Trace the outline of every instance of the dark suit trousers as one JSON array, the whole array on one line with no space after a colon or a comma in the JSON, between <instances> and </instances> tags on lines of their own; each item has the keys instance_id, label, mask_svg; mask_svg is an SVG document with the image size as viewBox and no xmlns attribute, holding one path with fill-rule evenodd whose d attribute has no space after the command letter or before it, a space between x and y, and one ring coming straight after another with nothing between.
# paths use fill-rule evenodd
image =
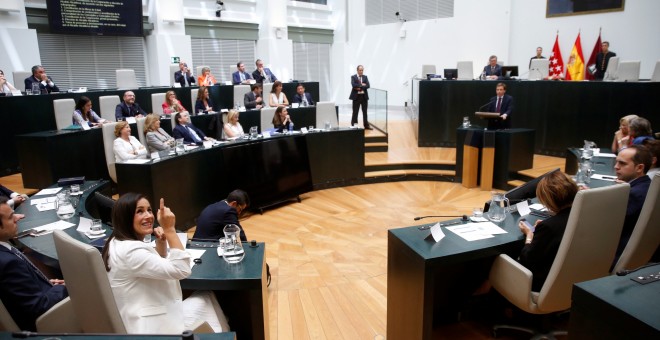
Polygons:
<instances>
[{"instance_id":1,"label":"dark suit trousers","mask_svg":"<svg viewBox=\"0 0 660 340\"><path fill-rule=\"evenodd\" d=\"M369 127L368 117L367 119L368 101L364 94L356 94L354 100L353 100L351 125L354 125L358 123L358 112L361 105L362 108L363 118L363 122L364 128Z\"/></svg>"}]
</instances>

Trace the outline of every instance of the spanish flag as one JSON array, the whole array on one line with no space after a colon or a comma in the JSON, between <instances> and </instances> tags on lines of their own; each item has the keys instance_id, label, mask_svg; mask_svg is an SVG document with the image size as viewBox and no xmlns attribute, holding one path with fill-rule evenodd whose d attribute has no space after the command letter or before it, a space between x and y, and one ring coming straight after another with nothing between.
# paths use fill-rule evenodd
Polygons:
<instances>
[{"instance_id":1,"label":"spanish flag","mask_svg":"<svg viewBox=\"0 0 660 340\"><path fill-rule=\"evenodd\" d=\"M584 59L582 50L581 45L580 32L578 35L570 55L567 69L566 80L585 80L585 70Z\"/></svg>"}]
</instances>

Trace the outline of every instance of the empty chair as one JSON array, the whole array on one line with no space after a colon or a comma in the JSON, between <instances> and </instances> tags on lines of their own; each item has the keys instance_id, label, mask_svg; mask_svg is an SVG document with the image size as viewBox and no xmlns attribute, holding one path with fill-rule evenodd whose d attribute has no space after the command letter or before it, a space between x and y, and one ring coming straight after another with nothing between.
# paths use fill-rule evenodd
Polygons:
<instances>
[{"instance_id":1,"label":"empty chair","mask_svg":"<svg viewBox=\"0 0 660 340\"><path fill-rule=\"evenodd\" d=\"M170 64L169 68L170 72L170 86L175 86L175 80L174 73L180 70L179 65L180 64Z\"/></svg>"},{"instance_id":2,"label":"empty chair","mask_svg":"<svg viewBox=\"0 0 660 340\"><path fill-rule=\"evenodd\" d=\"M112 180L117 183L116 169L115 165L116 161L113 148L115 138L117 137L114 134L114 130L117 123L110 123L106 124L103 124L102 129L104 149L109 175Z\"/></svg>"},{"instance_id":3,"label":"empty chair","mask_svg":"<svg viewBox=\"0 0 660 340\"><path fill-rule=\"evenodd\" d=\"M13 84L16 89L21 90L25 90L24 85L25 87L24 82L26 78L31 77L32 73L28 71L14 71L12 72L13 78Z\"/></svg>"},{"instance_id":4,"label":"empty chair","mask_svg":"<svg viewBox=\"0 0 660 340\"><path fill-rule=\"evenodd\" d=\"M12 317L7 310L1 300L0 301L0 331L17 332L21 330L15 322Z\"/></svg>"},{"instance_id":5,"label":"empty chair","mask_svg":"<svg viewBox=\"0 0 660 340\"><path fill-rule=\"evenodd\" d=\"M335 108L335 102L317 102L316 107L316 128L323 128L326 121L330 123L332 127L338 127L338 119Z\"/></svg>"},{"instance_id":6,"label":"empty chair","mask_svg":"<svg viewBox=\"0 0 660 340\"><path fill-rule=\"evenodd\" d=\"M71 125L72 125L72 118L73 112L75 108L75 103L74 99L70 98L60 99L53 100L53 104L55 115L56 126L57 130L61 130Z\"/></svg>"},{"instance_id":7,"label":"empty chair","mask_svg":"<svg viewBox=\"0 0 660 340\"><path fill-rule=\"evenodd\" d=\"M195 89L191 89L191 107L192 111L190 112L194 112L195 110L195 106L197 98L198 92L198 88L193 88Z\"/></svg>"},{"instance_id":8,"label":"empty chair","mask_svg":"<svg viewBox=\"0 0 660 340\"><path fill-rule=\"evenodd\" d=\"M640 67L641 61L621 61L618 66L617 73L616 81L639 81Z\"/></svg>"},{"instance_id":9,"label":"empty chair","mask_svg":"<svg viewBox=\"0 0 660 340\"><path fill-rule=\"evenodd\" d=\"M604 75L604 80L616 80L618 76L617 74L618 70L619 61L619 57L611 57L609 60L607 68Z\"/></svg>"},{"instance_id":10,"label":"empty chair","mask_svg":"<svg viewBox=\"0 0 660 340\"><path fill-rule=\"evenodd\" d=\"M244 98L245 94L250 92L251 90L251 86L249 85L234 85L233 90L233 96L235 104L237 103L241 106L245 106L244 103Z\"/></svg>"},{"instance_id":11,"label":"empty chair","mask_svg":"<svg viewBox=\"0 0 660 340\"><path fill-rule=\"evenodd\" d=\"M626 211L626 203L630 188L626 183L604 187L579 191L576 195L558 251L547 278L539 292L532 291L532 272L507 255L503 254L498 256L492 265L489 280L493 287L515 306L530 314L546 314L570 309L573 283L585 281L607 276L618 244ZM527 331L533 334L533 330L512 326L495 326L494 330L502 328L509 328Z\"/></svg>"},{"instance_id":12,"label":"empty chair","mask_svg":"<svg viewBox=\"0 0 660 340\"><path fill-rule=\"evenodd\" d=\"M262 108L260 114L261 115L260 122L260 132L263 133L264 131L268 131L273 129L273 126L272 121L276 108Z\"/></svg>"},{"instance_id":13,"label":"empty chair","mask_svg":"<svg viewBox=\"0 0 660 340\"><path fill-rule=\"evenodd\" d=\"M108 120L106 121L114 122L116 119L115 114L116 106L121 103L120 97L117 95L110 96L99 96L101 118Z\"/></svg>"},{"instance_id":14,"label":"empty chair","mask_svg":"<svg viewBox=\"0 0 660 340\"><path fill-rule=\"evenodd\" d=\"M436 66L434 65L422 65L422 70L421 77L425 79L428 74L436 74Z\"/></svg>"},{"instance_id":15,"label":"empty chair","mask_svg":"<svg viewBox=\"0 0 660 340\"><path fill-rule=\"evenodd\" d=\"M36 322L37 331L42 332L66 332L71 333L80 331L80 327L74 314L71 301L69 297L67 297L52 307L43 314L37 318ZM0 331L17 332L21 331L2 301L0 299Z\"/></svg>"},{"instance_id":16,"label":"empty chair","mask_svg":"<svg viewBox=\"0 0 660 340\"><path fill-rule=\"evenodd\" d=\"M473 75L473 62L471 61L459 61L457 64L457 79L460 80L470 80L474 78Z\"/></svg>"},{"instance_id":17,"label":"empty chair","mask_svg":"<svg viewBox=\"0 0 660 340\"><path fill-rule=\"evenodd\" d=\"M232 79L232 74L238 70L236 66L236 64L232 64L228 65L229 72L228 74L228 78L225 79L233 80ZM247 68L246 71L247 73Z\"/></svg>"},{"instance_id":18,"label":"empty chair","mask_svg":"<svg viewBox=\"0 0 660 340\"><path fill-rule=\"evenodd\" d=\"M550 61L547 59L533 59L531 62L529 72L528 79L533 80L541 80L547 78L549 75L549 65Z\"/></svg>"},{"instance_id":19,"label":"empty chair","mask_svg":"<svg viewBox=\"0 0 660 340\"><path fill-rule=\"evenodd\" d=\"M641 266L649 262L660 243L660 229L657 224L660 219L660 172L653 177L643 206L636 224L630 238L616 264L613 270L613 274L622 270L630 270Z\"/></svg>"},{"instance_id":20,"label":"empty chair","mask_svg":"<svg viewBox=\"0 0 660 340\"><path fill-rule=\"evenodd\" d=\"M164 114L163 110L162 105L165 101L165 97L166 93L152 93L151 96L152 112L155 114L163 115Z\"/></svg>"},{"instance_id":21,"label":"empty chair","mask_svg":"<svg viewBox=\"0 0 660 340\"><path fill-rule=\"evenodd\" d=\"M137 83L136 75L134 70L130 69L117 69L116 72L116 84L117 88L122 89L135 89L139 87Z\"/></svg>"},{"instance_id":22,"label":"empty chair","mask_svg":"<svg viewBox=\"0 0 660 340\"><path fill-rule=\"evenodd\" d=\"M139 138L140 143L142 143L144 147L148 149L147 142L146 144L145 129L144 125L145 123L146 117L141 117L136 119L137 130Z\"/></svg>"},{"instance_id":23,"label":"empty chair","mask_svg":"<svg viewBox=\"0 0 660 340\"><path fill-rule=\"evenodd\" d=\"M268 107L270 95L272 89L273 83L263 83L263 90L262 92L263 104Z\"/></svg>"},{"instance_id":24,"label":"empty chair","mask_svg":"<svg viewBox=\"0 0 660 340\"><path fill-rule=\"evenodd\" d=\"M658 60L655 65L654 71L651 78L651 81L658 82L660 82L660 60Z\"/></svg>"}]
</instances>

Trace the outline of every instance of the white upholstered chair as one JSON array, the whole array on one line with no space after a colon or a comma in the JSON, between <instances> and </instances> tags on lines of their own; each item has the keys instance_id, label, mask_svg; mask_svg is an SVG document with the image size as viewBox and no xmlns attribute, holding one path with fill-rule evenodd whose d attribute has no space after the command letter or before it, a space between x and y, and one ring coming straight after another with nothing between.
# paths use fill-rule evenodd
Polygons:
<instances>
[{"instance_id":1,"label":"white upholstered chair","mask_svg":"<svg viewBox=\"0 0 660 340\"><path fill-rule=\"evenodd\" d=\"M244 102L244 98L245 94L250 92L251 86L249 85L234 85L233 89L234 103L240 103L240 106L245 106Z\"/></svg>"},{"instance_id":2,"label":"white upholstered chair","mask_svg":"<svg viewBox=\"0 0 660 340\"><path fill-rule=\"evenodd\" d=\"M653 73L651 79L651 81L658 82L660 82L660 60L658 60L655 65Z\"/></svg>"},{"instance_id":3,"label":"white upholstered chair","mask_svg":"<svg viewBox=\"0 0 660 340\"><path fill-rule=\"evenodd\" d=\"M271 130L273 128L272 119L274 115L276 108L262 108L260 114L261 115L260 122L260 132L262 133L265 131Z\"/></svg>"},{"instance_id":4,"label":"white upholstered chair","mask_svg":"<svg viewBox=\"0 0 660 340\"><path fill-rule=\"evenodd\" d=\"M180 70L178 62L177 64L170 64L169 68L170 72L170 86L174 86L175 82L174 73Z\"/></svg>"},{"instance_id":5,"label":"white upholstered chair","mask_svg":"<svg viewBox=\"0 0 660 340\"><path fill-rule=\"evenodd\" d=\"M616 80L618 77L618 73L619 57L611 57L608 62L608 65L604 75L604 80Z\"/></svg>"},{"instance_id":6,"label":"white upholstered chair","mask_svg":"<svg viewBox=\"0 0 660 340\"><path fill-rule=\"evenodd\" d=\"M155 114L163 115L164 114L163 110L162 105L165 101L165 97L166 93L152 93L151 96L152 112Z\"/></svg>"},{"instance_id":7,"label":"white upholstered chair","mask_svg":"<svg viewBox=\"0 0 660 340\"><path fill-rule=\"evenodd\" d=\"M121 103L121 101L118 95L114 95L110 96L99 96L100 108L100 112L101 118L105 119L112 122L116 120L115 114L116 106Z\"/></svg>"},{"instance_id":8,"label":"white upholstered chair","mask_svg":"<svg viewBox=\"0 0 660 340\"><path fill-rule=\"evenodd\" d=\"M639 81L640 70L641 62L639 61L620 61L617 70L617 74L616 81L622 82L633 81Z\"/></svg>"},{"instance_id":9,"label":"white upholstered chair","mask_svg":"<svg viewBox=\"0 0 660 340\"><path fill-rule=\"evenodd\" d=\"M139 87L136 77L134 69L116 69L116 87L120 89L135 89Z\"/></svg>"},{"instance_id":10,"label":"white upholstered chair","mask_svg":"<svg viewBox=\"0 0 660 340\"><path fill-rule=\"evenodd\" d=\"M56 124L57 130L61 130L71 125L72 125L72 120L73 112L75 108L75 103L74 99L70 98L66 98L64 99L59 99L53 100L53 104Z\"/></svg>"},{"instance_id":11,"label":"white upholstered chair","mask_svg":"<svg viewBox=\"0 0 660 340\"><path fill-rule=\"evenodd\" d=\"M113 148L115 138L117 137L114 134L114 130L117 123L109 123L107 124L103 124L102 129L105 156L109 174L110 178L116 183L117 183L116 169L115 165L116 161Z\"/></svg>"},{"instance_id":12,"label":"white upholstered chair","mask_svg":"<svg viewBox=\"0 0 660 340\"><path fill-rule=\"evenodd\" d=\"M146 142L145 129L145 123L146 117L141 117L136 119L137 131L139 138L139 140L148 151L149 149Z\"/></svg>"},{"instance_id":13,"label":"white upholstered chair","mask_svg":"<svg viewBox=\"0 0 660 340\"><path fill-rule=\"evenodd\" d=\"M426 75L429 74L436 74L436 66L434 65L422 65L422 72L420 77L422 78L426 78Z\"/></svg>"},{"instance_id":14,"label":"white upholstered chair","mask_svg":"<svg viewBox=\"0 0 660 340\"><path fill-rule=\"evenodd\" d=\"M81 330L74 312L70 297L67 297L52 307L42 315L38 317L35 323L38 331L41 332L58 332L75 333ZM2 301L0 301L0 331L15 332L22 331L15 322L4 305Z\"/></svg>"},{"instance_id":15,"label":"white upholstered chair","mask_svg":"<svg viewBox=\"0 0 660 340\"><path fill-rule=\"evenodd\" d=\"M336 127L338 126L338 119L335 108L335 102L316 102L316 128L323 128L325 122L330 122L331 126Z\"/></svg>"},{"instance_id":16,"label":"white upholstered chair","mask_svg":"<svg viewBox=\"0 0 660 340\"><path fill-rule=\"evenodd\" d=\"M12 72L13 78L13 84L16 89L24 91L25 90L25 86L24 82L26 78L30 77L33 74L29 71L14 71Z\"/></svg>"},{"instance_id":17,"label":"white upholstered chair","mask_svg":"<svg viewBox=\"0 0 660 340\"><path fill-rule=\"evenodd\" d=\"M262 103L266 106L269 106L270 92L271 94L273 83L263 83L263 86L262 97L264 101L264 103ZM286 98L289 99L290 101L293 99Z\"/></svg>"},{"instance_id":18,"label":"white upholstered chair","mask_svg":"<svg viewBox=\"0 0 660 340\"><path fill-rule=\"evenodd\" d=\"M198 88L195 88L191 89L191 111L189 112L193 112L196 111L195 108L198 92L199 91Z\"/></svg>"},{"instance_id":19,"label":"white upholstered chair","mask_svg":"<svg viewBox=\"0 0 660 340\"><path fill-rule=\"evenodd\" d=\"M457 79L460 80L471 80L474 78L473 73L473 62L471 61L458 61L457 64Z\"/></svg>"}]
</instances>

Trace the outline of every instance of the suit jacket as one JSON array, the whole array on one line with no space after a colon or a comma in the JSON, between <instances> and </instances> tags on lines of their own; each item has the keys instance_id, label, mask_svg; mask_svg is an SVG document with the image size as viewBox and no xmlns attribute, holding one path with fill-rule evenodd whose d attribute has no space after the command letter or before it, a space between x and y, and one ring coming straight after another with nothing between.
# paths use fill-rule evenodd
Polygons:
<instances>
[{"instance_id":1,"label":"suit jacket","mask_svg":"<svg viewBox=\"0 0 660 340\"><path fill-rule=\"evenodd\" d=\"M488 119L488 129L491 130L502 129L511 127L511 123L512 113L514 105L512 96L505 94L502 99L500 110L500 115L507 114L506 120L498 119ZM488 108L488 112L496 112L497 106L497 96L491 98Z\"/></svg>"},{"instance_id":2,"label":"suit jacket","mask_svg":"<svg viewBox=\"0 0 660 340\"><path fill-rule=\"evenodd\" d=\"M258 83L263 83L265 79L259 72L258 70L254 70L252 74L253 79ZM270 77L270 82L274 82L279 79L273 74L269 68L264 68L264 73Z\"/></svg>"},{"instance_id":3,"label":"suit jacket","mask_svg":"<svg viewBox=\"0 0 660 340\"><path fill-rule=\"evenodd\" d=\"M532 286L532 290L538 292L542 287L548 275L557 253L567 224L571 209L567 207L555 215L543 221L536 226L533 239L531 243L524 246L520 255L519 262L533 273L533 277Z\"/></svg>"},{"instance_id":4,"label":"suit jacket","mask_svg":"<svg viewBox=\"0 0 660 340\"><path fill-rule=\"evenodd\" d=\"M493 75L495 75L499 77L502 76L502 67L498 64L496 64L494 68L495 69L491 71L491 67L492 66L488 65L485 66L483 71L486 76Z\"/></svg>"},{"instance_id":5,"label":"suit jacket","mask_svg":"<svg viewBox=\"0 0 660 340\"><path fill-rule=\"evenodd\" d=\"M116 106L115 117L117 121L125 119L127 117L133 117L139 114L145 116L148 114L138 105L140 104L135 103L129 107L124 101Z\"/></svg>"},{"instance_id":6,"label":"suit jacket","mask_svg":"<svg viewBox=\"0 0 660 340\"><path fill-rule=\"evenodd\" d=\"M192 135L187 128L182 125L177 125L173 130L173 135L175 139L183 138L185 143L196 143L194 140ZM206 136L202 131L193 125L189 123L187 126L196 132L199 138L203 140Z\"/></svg>"},{"instance_id":7,"label":"suit jacket","mask_svg":"<svg viewBox=\"0 0 660 340\"><path fill-rule=\"evenodd\" d=\"M627 244L634 229L642 209L651 181L650 177L644 175L630 182L630 190L624 223L614 262L615 264Z\"/></svg>"},{"instance_id":8,"label":"suit jacket","mask_svg":"<svg viewBox=\"0 0 660 340\"><path fill-rule=\"evenodd\" d=\"M233 224L237 225L241 228L240 237L242 241L247 242L247 239L243 229L240 225L238 218L237 210L229 205L225 200L208 205L201 213L197 220L197 228L192 238L199 239L217 240L220 238L224 237L223 227L228 224Z\"/></svg>"},{"instance_id":9,"label":"suit jacket","mask_svg":"<svg viewBox=\"0 0 660 340\"><path fill-rule=\"evenodd\" d=\"M28 264L4 246L0 244L0 298L14 320L20 328L22 330L36 331L35 320L53 306L68 296L68 293L65 285L52 285L48 282Z\"/></svg>"},{"instance_id":10,"label":"suit jacket","mask_svg":"<svg viewBox=\"0 0 660 340\"><path fill-rule=\"evenodd\" d=\"M150 131L146 133L146 140L149 151L151 153L158 151L170 150L172 147L173 142L174 144L174 139L161 128L159 128L158 132L154 131Z\"/></svg>"},{"instance_id":11,"label":"suit jacket","mask_svg":"<svg viewBox=\"0 0 660 340\"><path fill-rule=\"evenodd\" d=\"M234 85L238 85L241 84L240 75L240 71L237 71L232 74L232 80ZM251 79L253 79L251 75L249 73L245 72L243 72L243 74L246 80Z\"/></svg>"},{"instance_id":12,"label":"suit jacket","mask_svg":"<svg viewBox=\"0 0 660 340\"><path fill-rule=\"evenodd\" d=\"M302 103L303 101L303 97L297 93L293 96L293 103ZM307 98L307 101L309 105L314 105L314 103L313 101L310 93L305 92L303 95Z\"/></svg>"},{"instance_id":13,"label":"suit jacket","mask_svg":"<svg viewBox=\"0 0 660 340\"><path fill-rule=\"evenodd\" d=\"M608 53L604 54L601 52L597 54L596 63L596 70L595 75L594 73L596 79L603 79L609 63L610 58L616 56L616 54L608 51ZM603 61L604 59L604 63L603 65Z\"/></svg>"},{"instance_id":14,"label":"suit jacket","mask_svg":"<svg viewBox=\"0 0 660 340\"><path fill-rule=\"evenodd\" d=\"M199 112L199 110L201 110L206 113L208 112L202 100L196 100L195 105L195 112ZM211 97L209 95L209 97L207 100L208 105L212 108L214 107L214 104Z\"/></svg>"},{"instance_id":15,"label":"suit jacket","mask_svg":"<svg viewBox=\"0 0 660 340\"><path fill-rule=\"evenodd\" d=\"M49 76L48 75L49 82L53 82L53 86L48 85L50 84L43 85L40 80L36 79L34 76L30 76L24 80L25 87L26 91L28 89L32 90L32 84L34 83L38 83L41 91L41 93L47 92L45 93L58 92L59 92L59 88L54 83L51 77Z\"/></svg>"},{"instance_id":16,"label":"suit jacket","mask_svg":"<svg viewBox=\"0 0 660 340\"><path fill-rule=\"evenodd\" d=\"M252 91L247 93L244 96L244 106L248 109L255 109L257 104L256 99L262 96L258 96ZM263 101L262 101L261 105L264 105Z\"/></svg>"},{"instance_id":17,"label":"suit jacket","mask_svg":"<svg viewBox=\"0 0 660 340\"><path fill-rule=\"evenodd\" d=\"M369 98L367 89L370 88L370 84L367 76L365 75L362 76L362 83L360 81L357 74L351 76L351 85L352 89L350 94L349 97L350 100L354 100L356 99L358 94L358 90L360 90L364 91L364 97L367 101ZM367 85L362 85L363 82Z\"/></svg>"},{"instance_id":18,"label":"suit jacket","mask_svg":"<svg viewBox=\"0 0 660 340\"><path fill-rule=\"evenodd\" d=\"M187 77L187 79L190 86L195 83L195 79L194 75L191 74L193 73L187 74L189 73L182 74L182 71L179 70L174 73L174 78L176 83L177 82L182 86L180 87L185 87L185 81Z\"/></svg>"},{"instance_id":19,"label":"suit jacket","mask_svg":"<svg viewBox=\"0 0 660 340\"><path fill-rule=\"evenodd\" d=\"M11 194L14 192L4 186L0 184L0 196L4 196L8 198L8 199L11 198Z\"/></svg>"}]
</instances>

